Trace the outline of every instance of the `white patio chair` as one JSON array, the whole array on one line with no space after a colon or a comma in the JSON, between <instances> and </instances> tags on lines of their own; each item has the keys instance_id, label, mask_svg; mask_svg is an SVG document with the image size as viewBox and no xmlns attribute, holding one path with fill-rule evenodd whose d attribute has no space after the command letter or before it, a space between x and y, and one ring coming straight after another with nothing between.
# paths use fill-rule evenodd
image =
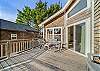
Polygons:
<instances>
[{"instance_id":1,"label":"white patio chair","mask_svg":"<svg viewBox=\"0 0 100 71\"><path fill-rule=\"evenodd\" d=\"M51 50L53 48L57 48L55 47L59 48L60 46L59 45L60 43L56 40L58 39L49 39L47 43L46 42L45 47L48 47L48 50Z\"/></svg>"}]
</instances>

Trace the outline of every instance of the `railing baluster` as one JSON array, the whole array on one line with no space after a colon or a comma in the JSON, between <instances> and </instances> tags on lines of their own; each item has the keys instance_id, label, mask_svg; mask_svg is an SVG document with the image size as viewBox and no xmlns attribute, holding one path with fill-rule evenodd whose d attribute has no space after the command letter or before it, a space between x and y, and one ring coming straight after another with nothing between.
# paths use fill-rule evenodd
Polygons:
<instances>
[{"instance_id":1,"label":"railing baluster","mask_svg":"<svg viewBox=\"0 0 100 71\"><path fill-rule=\"evenodd\" d=\"M23 51L23 42L21 42L21 51Z\"/></svg>"},{"instance_id":2,"label":"railing baluster","mask_svg":"<svg viewBox=\"0 0 100 71\"><path fill-rule=\"evenodd\" d=\"M0 43L0 58L1 56L1 47L2 45Z\"/></svg>"},{"instance_id":3,"label":"railing baluster","mask_svg":"<svg viewBox=\"0 0 100 71\"><path fill-rule=\"evenodd\" d=\"M7 47L8 49L7 45L8 45L6 42L5 52L5 56L7 56Z\"/></svg>"},{"instance_id":4,"label":"railing baluster","mask_svg":"<svg viewBox=\"0 0 100 71\"><path fill-rule=\"evenodd\" d=\"M18 53L20 50L20 42L18 42Z\"/></svg>"},{"instance_id":5,"label":"railing baluster","mask_svg":"<svg viewBox=\"0 0 100 71\"><path fill-rule=\"evenodd\" d=\"M14 42L14 52L16 52L16 42Z\"/></svg>"},{"instance_id":6,"label":"railing baluster","mask_svg":"<svg viewBox=\"0 0 100 71\"><path fill-rule=\"evenodd\" d=\"M20 43L20 52L21 50L21 41Z\"/></svg>"},{"instance_id":7,"label":"railing baluster","mask_svg":"<svg viewBox=\"0 0 100 71\"><path fill-rule=\"evenodd\" d=\"M22 40L22 50L24 50L24 43L23 45L24 42Z\"/></svg>"},{"instance_id":8,"label":"railing baluster","mask_svg":"<svg viewBox=\"0 0 100 71\"><path fill-rule=\"evenodd\" d=\"M25 40L24 45L25 51L26 49L26 42Z\"/></svg>"},{"instance_id":9,"label":"railing baluster","mask_svg":"<svg viewBox=\"0 0 100 71\"><path fill-rule=\"evenodd\" d=\"M24 49L24 40L23 42L23 51Z\"/></svg>"},{"instance_id":10,"label":"railing baluster","mask_svg":"<svg viewBox=\"0 0 100 71\"><path fill-rule=\"evenodd\" d=\"M2 51L3 45L1 45L1 58L3 56L3 52Z\"/></svg>"},{"instance_id":11,"label":"railing baluster","mask_svg":"<svg viewBox=\"0 0 100 71\"><path fill-rule=\"evenodd\" d=\"M28 43L28 48L26 49L29 49L29 40Z\"/></svg>"},{"instance_id":12,"label":"railing baluster","mask_svg":"<svg viewBox=\"0 0 100 71\"><path fill-rule=\"evenodd\" d=\"M17 52L19 52L19 42L17 42Z\"/></svg>"},{"instance_id":13,"label":"railing baluster","mask_svg":"<svg viewBox=\"0 0 100 71\"><path fill-rule=\"evenodd\" d=\"M13 41L12 43L12 54L14 50L14 47L13 49L14 46Z\"/></svg>"},{"instance_id":14,"label":"railing baluster","mask_svg":"<svg viewBox=\"0 0 100 71\"><path fill-rule=\"evenodd\" d=\"M20 43L20 52L21 50L21 41Z\"/></svg>"},{"instance_id":15,"label":"railing baluster","mask_svg":"<svg viewBox=\"0 0 100 71\"><path fill-rule=\"evenodd\" d=\"M27 50L28 48L28 40L27 42Z\"/></svg>"},{"instance_id":16,"label":"railing baluster","mask_svg":"<svg viewBox=\"0 0 100 71\"><path fill-rule=\"evenodd\" d=\"M14 41L14 51L15 53L16 49L15 46L16 48L16 43Z\"/></svg>"},{"instance_id":17,"label":"railing baluster","mask_svg":"<svg viewBox=\"0 0 100 71\"><path fill-rule=\"evenodd\" d=\"M16 44L16 53L18 49L17 41Z\"/></svg>"},{"instance_id":18,"label":"railing baluster","mask_svg":"<svg viewBox=\"0 0 100 71\"><path fill-rule=\"evenodd\" d=\"M26 49L26 42L25 40L24 45L25 51Z\"/></svg>"}]
</instances>

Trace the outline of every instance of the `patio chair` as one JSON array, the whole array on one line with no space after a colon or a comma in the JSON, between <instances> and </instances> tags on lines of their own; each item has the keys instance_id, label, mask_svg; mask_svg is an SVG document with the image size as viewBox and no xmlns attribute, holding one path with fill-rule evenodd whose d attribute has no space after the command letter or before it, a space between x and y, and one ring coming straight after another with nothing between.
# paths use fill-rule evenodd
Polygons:
<instances>
[{"instance_id":1,"label":"patio chair","mask_svg":"<svg viewBox=\"0 0 100 71\"><path fill-rule=\"evenodd\" d=\"M47 49L50 50L54 48L58 48L59 46L59 41L58 43L57 39L49 39L45 46L49 48Z\"/></svg>"},{"instance_id":2,"label":"patio chair","mask_svg":"<svg viewBox=\"0 0 100 71\"><path fill-rule=\"evenodd\" d=\"M67 50L69 48L66 48L67 43L61 43L61 50Z\"/></svg>"}]
</instances>

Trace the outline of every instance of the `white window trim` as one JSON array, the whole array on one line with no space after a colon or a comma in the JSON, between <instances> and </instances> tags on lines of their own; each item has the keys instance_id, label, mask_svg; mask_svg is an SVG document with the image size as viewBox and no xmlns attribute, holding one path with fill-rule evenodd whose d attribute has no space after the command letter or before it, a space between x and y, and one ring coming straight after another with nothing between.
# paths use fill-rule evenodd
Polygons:
<instances>
[{"instance_id":1,"label":"white window trim","mask_svg":"<svg viewBox=\"0 0 100 71\"><path fill-rule=\"evenodd\" d=\"M51 28L46 28L46 41L47 39L47 30L49 29L53 29L53 39L54 37L54 29L57 28L61 28L61 43L62 41L62 27L53 27ZM56 35L56 34L55 33L55 35ZM58 33L58 35L59 35L59 34Z\"/></svg>"},{"instance_id":2,"label":"white window trim","mask_svg":"<svg viewBox=\"0 0 100 71\"><path fill-rule=\"evenodd\" d=\"M66 15L67 19L69 19L82 12L90 8L91 6L91 0L87 0L87 7L81 10L68 18L68 16L67 17ZM78 1L70 8L66 14L68 15L68 13L78 4L80 0L76 0Z\"/></svg>"},{"instance_id":3,"label":"white window trim","mask_svg":"<svg viewBox=\"0 0 100 71\"><path fill-rule=\"evenodd\" d=\"M94 0L92 0L92 39L91 37L92 41L92 46L91 51L92 49L91 53L94 53Z\"/></svg>"},{"instance_id":4,"label":"white window trim","mask_svg":"<svg viewBox=\"0 0 100 71\"><path fill-rule=\"evenodd\" d=\"M11 40L16 40L17 38L17 34L11 34ZM16 37L16 39L12 39L12 37Z\"/></svg>"}]
</instances>

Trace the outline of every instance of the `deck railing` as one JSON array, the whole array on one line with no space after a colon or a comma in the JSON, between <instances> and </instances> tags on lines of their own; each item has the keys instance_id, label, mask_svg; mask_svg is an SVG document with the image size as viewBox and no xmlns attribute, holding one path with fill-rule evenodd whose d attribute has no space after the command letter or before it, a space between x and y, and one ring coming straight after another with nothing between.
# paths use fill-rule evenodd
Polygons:
<instances>
[{"instance_id":1,"label":"deck railing","mask_svg":"<svg viewBox=\"0 0 100 71\"><path fill-rule=\"evenodd\" d=\"M16 40L4 40L0 41L0 58L12 56L14 54L27 50L33 47L32 45L34 45L34 43L32 43L32 40L26 39L20 39Z\"/></svg>"}]
</instances>

